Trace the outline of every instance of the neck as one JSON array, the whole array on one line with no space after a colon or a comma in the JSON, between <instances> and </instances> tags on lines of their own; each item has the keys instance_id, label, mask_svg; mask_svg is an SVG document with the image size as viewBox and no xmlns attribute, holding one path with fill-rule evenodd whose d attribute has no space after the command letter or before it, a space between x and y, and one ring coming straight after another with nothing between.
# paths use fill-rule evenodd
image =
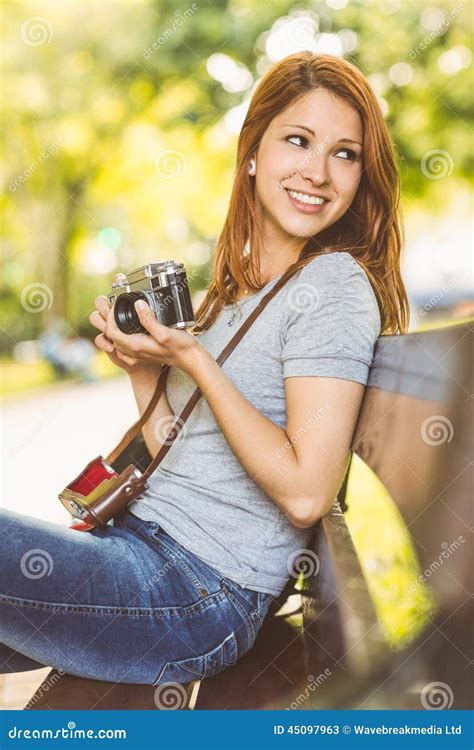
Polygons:
<instances>
[{"instance_id":1,"label":"neck","mask_svg":"<svg viewBox=\"0 0 474 750\"><path fill-rule=\"evenodd\" d=\"M278 276L282 275L291 265L297 261L303 248L306 243L306 239L298 238L287 239L286 242L278 242L276 238L272 238L267 236L263 238L258 257L257 262L260 268L260 278L265 283Z\"/></svg>"},{"instance_id":2,"label":"neck","mask_svg":"<svg viewBox=\"0 0 474 750\"><path fill-rule=\"evenodd\" d=\"M259 249L257 262L260 268L260 277L265 283L273 278L282 274L297 260L308 239L304 237L296 237L285 232L280 226L273 222L270 216L257 205L257 213L259 225L259 236L262 240L258 242Z\"/></svg>"}]
</instances>

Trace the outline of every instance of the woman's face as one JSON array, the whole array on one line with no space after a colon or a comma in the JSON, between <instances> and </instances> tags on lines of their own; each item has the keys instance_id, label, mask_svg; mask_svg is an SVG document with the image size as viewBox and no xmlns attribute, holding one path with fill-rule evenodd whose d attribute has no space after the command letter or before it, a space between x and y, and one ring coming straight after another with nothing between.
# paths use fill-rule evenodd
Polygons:
<instances>
[{"instance_id":1,"label":"woman's face","mask_svg":"<svg viewBox=\"0 0 474 750\"><path fill-rule=\"evenodd\" d=\"M269 242L294 242L294 238L306 239L329 227L345 214L354 199L361 179L363 130L361 120L356 110L343 100L336 97L327 90L319 88L301 98L272 120L263 137L256 153L256 205L265 239ZM321 206L317 197L325 199Z\"/></svg>"}]
</instances>

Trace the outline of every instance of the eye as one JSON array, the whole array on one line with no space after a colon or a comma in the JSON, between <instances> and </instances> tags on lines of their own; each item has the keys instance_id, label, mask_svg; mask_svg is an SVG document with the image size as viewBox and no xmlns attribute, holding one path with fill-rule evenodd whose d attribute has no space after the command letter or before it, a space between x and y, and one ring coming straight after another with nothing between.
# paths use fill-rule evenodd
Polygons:
<instances>
[{"instance_id":1,"label":"eye","mask_svg":"<svg viewBox=\"0 0 474 750\"><path fill-rule=\"evenodd\" d=\"M355 161L358 157L357 153L350 149L343 149L336 152L339 153L344 153L348 155L349 156L343 158L346 160L351 161Z\"/></svg>"},{"instance_id":2,"label":"eye","mask_svg":"<svg viewBox=\"0 0 474 750\"><path fill-rule=\"evenodd\" d=\"M306 145L308 144L308 140L303 136L295 134L296 135L291 135L286 138L286 139L288 142L292 142L291 139L297 139L301 141ZM292 144L295 145L299 145L297 144Z\"/></svg>"}]
</instances>

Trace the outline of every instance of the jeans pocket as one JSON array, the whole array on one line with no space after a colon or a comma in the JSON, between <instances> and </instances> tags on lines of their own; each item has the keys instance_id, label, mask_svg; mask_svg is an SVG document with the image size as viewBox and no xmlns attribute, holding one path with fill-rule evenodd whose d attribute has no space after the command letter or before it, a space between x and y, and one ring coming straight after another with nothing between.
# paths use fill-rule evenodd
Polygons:
<instances>
[{"instance_id":1,"label":"jeans pocket","mask_svg":"<svg viewBox=\"0 0 474 750\"><path fill-rule=\"evenodd\" d=\"M158 685L166 682L171 683L177 683L181 684L204 679L212 676L235 664L238 658L238 645L234 632L231 632L224 640L223 642L206 654L192 657L183 660L166 663L160 672L158 677L153 684Z\"/></svg>"},{"instance_id":2,"label":"jeans pocket","mask_svg":"<svg viewBox=\"0 0 474 750\"><path fill-rule=\"evenodd\" d=\"M203 598L209 594L209 585L204 584L202 578L202 571L199 559L195 557L192 553L181 547L173 538L168 535L165 537L163 532L157 524L152 522L150 528L140 529L137 531L153 549L157 550L172 564L173 564L181 576L191 584L199 598ZM214 591L217 591L219 587L219 577L216 575Z\"/></svg>"}]
</instances>

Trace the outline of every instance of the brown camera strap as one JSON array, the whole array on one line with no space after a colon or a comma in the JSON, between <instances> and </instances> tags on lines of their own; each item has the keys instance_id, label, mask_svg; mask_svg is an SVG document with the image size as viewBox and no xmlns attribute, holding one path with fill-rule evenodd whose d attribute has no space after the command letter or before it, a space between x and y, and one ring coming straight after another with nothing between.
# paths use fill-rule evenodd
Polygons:
<instances>
[{"instance_id":1,"label":"brown camera strap","mask_svg":"<svg viewBox=\"0 0 474 750\"><path fill-rule=\"evenodd\" d=\"M160 373L155 391L147 407L141 416L125 434L120 442L110 454L106 458L107 463L111 464L117 460L122 453L139 433L141 429L153 412L164 389L170 366L164 365Z\"/></svg>"},{"instance_id":2,"label":"brown camera strap","mask_svg":"<svg viewBox=\"0 0 474 750\"><path fill-rule=\"evenodd\" d=\"M253 311L237 331L217 358L217 364L222 365L238 344L254 322L271 300L291 277L300 269L289 269L261 300ZM152 413L164 389L170 366L165 365L160 374L155 392L150 402L141 417L126 433L118 445L109 455L106 459L108 463L113 463L139 432L144 424ZM162 445L155 457L143 473L143 478L148 478L164 458L202 395L200 389L196 388L176 420L172 429L166 438L166 442Z\"/></svg>"}]
</instances>

